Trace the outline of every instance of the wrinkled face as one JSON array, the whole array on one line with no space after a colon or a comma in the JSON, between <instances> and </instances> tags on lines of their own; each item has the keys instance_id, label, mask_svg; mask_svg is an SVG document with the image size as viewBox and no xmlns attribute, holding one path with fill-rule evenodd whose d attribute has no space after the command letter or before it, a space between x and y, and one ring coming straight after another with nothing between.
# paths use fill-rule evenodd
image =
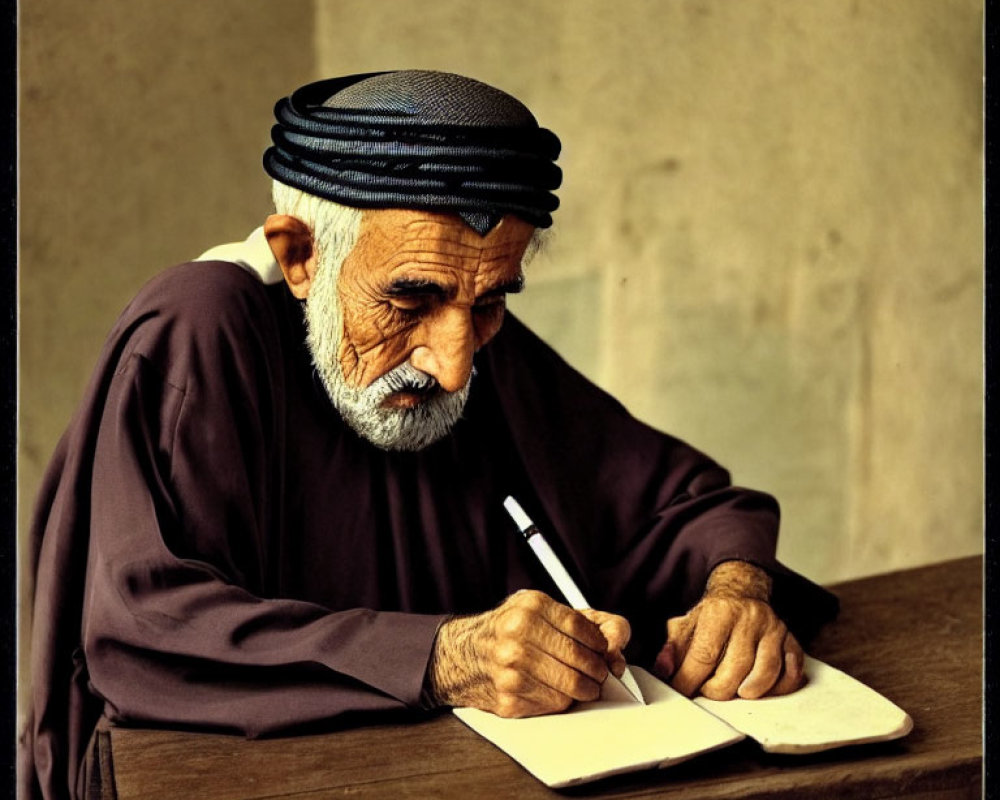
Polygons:
<instances>
[{"instance_id":1,"label":"wrinkled face","mask_svg":"<svg viewBox=\"0 0 1000 800\"><path fill-rule=\"evenodd\" d=\"M346 422L362 436L383 449L418 450L445 436L460 417L470 388L473 354L496 334L503 321L506 293L521 290L521 259L535 229L516 217L507 217L483 238L456 216L405 210L370 210L363 215L357 243L337 274L336 265L320 262L306 300L307 335L314 363L332 400Z\"/></svg>"},{"instance_id":2,"label":"wrinkled face","mask_svg":"<svg viewBox=\"0 0 1000 800\"><path fill-rule=\"evenodd\" d=\"M535 229L528 223L509 215L483 238L455 215L395 209L364 212L357 245L342 265L338 287L343 323L343 334L338 355L343 375L348 384L362 388L405 361L433 377L445 392L459 391L470 378L473 353L497 334L503 319L506 293L519 291L522 284L521 259ZM387 403L401 407L416 405L420 398L404 392L393 395Z\"/></svg>"}]
</instances>

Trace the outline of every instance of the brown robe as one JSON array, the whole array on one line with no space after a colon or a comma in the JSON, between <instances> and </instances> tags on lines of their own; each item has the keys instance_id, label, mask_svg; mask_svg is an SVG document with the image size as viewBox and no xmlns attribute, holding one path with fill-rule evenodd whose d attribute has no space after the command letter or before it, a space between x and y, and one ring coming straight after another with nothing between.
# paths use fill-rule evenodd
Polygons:
<instances>
[{"instance_id":1,"label":"brown robe","mask_svg":"<svg viewBox=\"0 0 1000 800\"><path fill-rule=\"evenodd\" d=\"M348 723L358 715L421 709L421 689L436 630L447 614L484 611L517 589L535 587L560 597L502 508L505 495L513 494L541 528L595 607L624 614L634 625L630 661L649 664L663 641L665 619L684 612L698 599L710 570L723 559L748 559L775 575L775 607L802 636L835 614L835 599L774 561L779 509L770 496L731 486L727 472L698 451L635 420L612 398L583 378L510 314L499 335L476 356L477 373L465 415L449 437L419 453L387 453L359 439L339 418L313 372L304 340L302 309L282 284L268 286L232 263L204 262L175 266L149 283L123 313L110 336L83 402L55 454L41 492L31 541L35 579L31 718L22 743L22 793L71 798L80 789L83 752L100 713L120 724L162 724L264 735Z\"/></svg>"}]
</instances>

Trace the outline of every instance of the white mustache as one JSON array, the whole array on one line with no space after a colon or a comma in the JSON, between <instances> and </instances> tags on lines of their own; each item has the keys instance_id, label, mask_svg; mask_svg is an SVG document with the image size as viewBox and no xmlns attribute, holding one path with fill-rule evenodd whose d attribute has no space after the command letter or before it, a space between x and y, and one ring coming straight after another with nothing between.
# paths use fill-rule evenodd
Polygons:
<instances>
[{"instance_id":1,"label":"white mustache","mask_svg":"<svg viewBox=\"0 0 1000 800\"><path fill-rule=\"evenodd\" d=\"M438 386L437 380L429 374L415 368L408 362L404 362L391 370L372 383L369 389L380 394L385 393L386 395L402 391L412 391L420 393L428 393Z\"/></svg>"},{"instance_id":2,"label":"white mustache","mask_svg":"<svg viewBox=\"0 0 1000 800\"><path fill-rule=\"evenodd\" d=\"M432 375L416 368L409 362L404 362L378 378L367 387L365 393L376 398L380 401L393 394L404 391L412 391L416 393L429 394L439 387L439 383ZM476 376L476 370L473 365L471 377Z\"/></svg>"}]
</instances>

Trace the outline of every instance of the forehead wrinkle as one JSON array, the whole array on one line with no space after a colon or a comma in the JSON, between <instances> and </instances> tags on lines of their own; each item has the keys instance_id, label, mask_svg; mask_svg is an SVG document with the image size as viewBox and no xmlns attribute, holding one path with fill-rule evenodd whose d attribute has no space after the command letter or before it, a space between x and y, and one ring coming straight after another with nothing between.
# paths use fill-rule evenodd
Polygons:
<instances>
[{"instance_id":1,"label":"forehead wrinkle","mask_svg":"<svg viewBox=\"0 0 1000 800\"><path fill-rule=\"evenodd\" d=\"M341 280L351 274L355 280L365 280L366 276L372 272L385 267L389 262L395 248L392 240L382 228L377 226L370 226L368 230L363 230L354 248L345 261L340 276ZM373 259L373 255L380 256L377 260Z\"/></svg>"},{"instance_id":2,"label":"forehead wrinkle","mask_svg":"<svg viewBox=\"0 0 1000 800\"><path fill-rule=\"evenodd\" d=\"M463 259L479 259L482 252L480 248L456 240L437 237L430 238L410 238L402 240L394 248L398 253L413 254L428 253L450 258Z\"/></svg>"},{"instance_id":3,"label":"forehead wrinkle","mask_svg":"<svg viewBox=\"0 0 1000 800\"><path fill-rule=\"evenodd\" d=\"M419 261L426 262L429 256L455 257L462 262L474 261L478 263L491 263L503 260L514 260L514 254L522 249L517 242L502 242L497 244L481 247L436 239L429 243L424 240L406 242L403 246L396 248L396 254L400 257L410 256ZM458 251L439 247L441 243L457 245ZM439 262L450 266L450 262Z\"/></svg>"},{"instance_id":4,"label":"forehead wrinkle","mask_svg":"<svg viewBox=\"0 0 1000 800\"><path fill-rule=\"evenodd\" d=\"M388 273L389 282L401 279L412 279L425 280L445 288L454 284L460 280L475 276L480 268L478 262L469 261L459 264L437 260L429 257L425 259L404 258L397 264L389 266Z\"/></svg>"},{"instance_id":5,"label":"forehead wrinkle","mask_svg":"<svg viewBox=\"0 0 1000 800\"><path fill-rule=\"evenodd\" d=\"M482 238L462 222L421 217L398 224L383 224L382 217L372 216L367 230L366 255L368 259L377 254L381 256L377 261L369 260L362 271L370 274L362 282L393 280L404 276L428 279L453 295L456 291L455 280L462 283L471 277L476 291L485 283L489 286L485 292L510 280L495 281L482 273L504 268L508 262L519 271L510 278L520 277L520 255L526 242L522 242L517 229L497 229L486 237L500 236L499 241L484 242ZM382 279L374 278L379 273L387 277Z\"/></svg>"},{"instance_id":6,"label":"forehead wrinkle","mask_svg":"<svg viewBox=\"0 0 1000 800\"><path fill-rule=\"evenodd\" d=\"M425 236L429 238L445 238L460 241L473 237L482 238L463 222L457 220L445 222L438 220L417 218L406 222L401 226L405 236Z\"/></svg>"},{"instance_id":7,"label":"forehead wrinkle","mask_svg":"<svg viewBox=\"0 0 1000 800\"><path fill-rule=\"evenodd\" d=\"M443 243L482 253L511 248L516 248L519 244L517 231L508 228L495 230L482 237L462 222L452 225L431 221L418 220L407 223L403 226L405 240L422 242L428 240L436 244ZM490 241L495 237L501 237L495 241Z\"/></svg>"},{"instance_id":8,"label":"forehead wrinkle","mask_svg":"<svg viewBox=\"0 0 1000 800\"><path fill-rule=\"evenodd\" d=\"M440 259L445 263L449 263L453 260L460 262L480 261L480 254L475 251L458 252L434 247L419 246L408 242L406 246L397 247L392 256L393 260L408 258L418 261L426 261L430 259Z\"/></svg>"},{"instance_id":9,"label":"forehead wrinkle","mask_svg":"<svg viewBox=\"0 0 1000 800\"><path fill-rule=\"evenodd\" d=\"M484 252L480 259L481 263L488 264L492 264L498 262L507 262L505 261L516 262L520 267L521 259L523 253L515 258L515 253L518 249L514 247L497 249L493 252L488 253Z\"/></svg>"},{"instance_id":10,"label":"forehead wrinkle","mask_svg":"<svg viewBox=\"0 0 1000 800\"><path fill-rule=\"evenodd\" d=\"M363 244L370 247L370 243L377 242L382 246L391 247L393 244L394 238L384 226L377 224L370 224L366 225L363 219L360 235L356 246Z\"/></svg>"},{"instance_id":11,"label":"forehead wrinkle","mask_svg":"<svg viewBox=\"0 0 1000 800\"><path fill-rule=\"evenodd\" d=\"M466 259L479 259L481 255L481 249L475 246L449 236L419 236L406 236L391 241L388 246L399 255L421 256L428 254L449 258Z\"/></svg>"}]
</instances>

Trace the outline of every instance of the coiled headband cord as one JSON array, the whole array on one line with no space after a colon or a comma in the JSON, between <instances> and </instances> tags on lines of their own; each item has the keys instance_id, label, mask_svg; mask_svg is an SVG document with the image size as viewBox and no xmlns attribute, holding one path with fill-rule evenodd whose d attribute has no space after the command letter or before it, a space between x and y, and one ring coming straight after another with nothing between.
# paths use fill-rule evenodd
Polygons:
<instances>
[{"instance_id":1,"label":"coiled headband cord","mask_svg":"<svg viewBox=\"0 0 1000 800\"><path fill-rule=\"evenodd\" d=\"M311 194L357 208L405 208L457 212L483 236L506 214L514 214L540 228L549 227L559 199L551 192L561 184L562 172L553 162L561 149L555 133L537 126L451 125L422 121L419 115L400 110L376 110L328 107L321 104L344 88L378 73L315 82L304 86L275 106L276 125L271 130L273 145L264 153L264 168L273 178Z\"/></svg>"}]
</instances>

